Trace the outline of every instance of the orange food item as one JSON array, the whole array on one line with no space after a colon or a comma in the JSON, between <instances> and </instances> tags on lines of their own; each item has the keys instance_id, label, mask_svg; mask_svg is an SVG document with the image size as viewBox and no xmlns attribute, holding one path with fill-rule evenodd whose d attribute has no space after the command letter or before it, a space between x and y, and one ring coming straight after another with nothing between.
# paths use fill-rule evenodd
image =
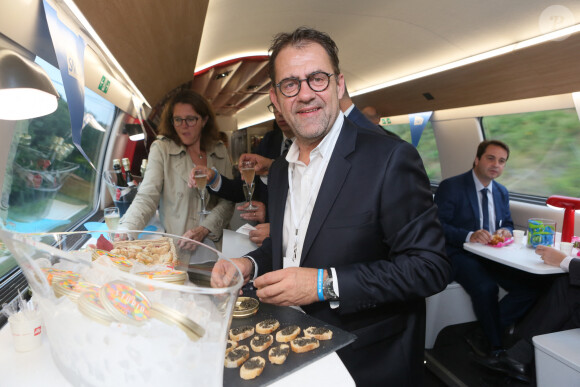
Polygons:
<instances>
[{"instance_id":1,"label":"orange food item","mask_svg":"<svg viewBox=\"0 0 580 387\"><path fill-rule=\"evenodd\" d=\"M505 238L497 234L494 234L492 237L492 239L489 244L492 245L496 245L505 241Z\"/></svg>"}]
</instances>

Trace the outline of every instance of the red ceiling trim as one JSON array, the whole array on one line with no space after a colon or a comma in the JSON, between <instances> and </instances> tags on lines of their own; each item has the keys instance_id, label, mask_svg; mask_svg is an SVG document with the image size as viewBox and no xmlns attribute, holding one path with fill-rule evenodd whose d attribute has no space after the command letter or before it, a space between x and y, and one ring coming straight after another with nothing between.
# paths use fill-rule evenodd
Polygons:
<instances>
[{"instance_id":1,"label":"red ceiling trim","mask_svg":"<svg viewBox=\"0 0 580 387\"><path fill-rule=\"evenodd\" d=\"M194 77L201 75L213 68L216 68L225 66L230 65L236 63L240 61L260 61L269 60L269 56L265 55L260 55L262 56L254 56L242 57L236 58L219 63L194 73Z\"/></svg>"}]
</instances>

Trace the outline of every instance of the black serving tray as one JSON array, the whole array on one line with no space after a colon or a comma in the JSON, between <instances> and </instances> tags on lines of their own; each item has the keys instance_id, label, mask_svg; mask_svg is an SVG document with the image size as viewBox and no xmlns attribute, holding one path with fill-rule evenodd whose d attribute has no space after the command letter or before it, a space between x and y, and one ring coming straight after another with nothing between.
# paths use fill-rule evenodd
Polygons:
<instances>
[{"instance_id":1,"label":"black serving tray","mask_svg":"<svg viewBox=\"0 0 580 387\"><path fill-rule=\"evenodd\" d=\"M261 386L270 384L339 349L351 343L356 339L355 335L310 316L297 309L290 307L281 307L268 304L260 303L258 311L255 315L243 318L236 318L232 320L231 328L247 325L255 326L258 322L271 318L275 318L281 323L277 331L273 332L274 340L272 346L279 345L275 339L276 332L290 325L298 325L302 331L298 337L303 336L303 330L310 326L321 327L327 327L333 331L333 339L325 341L321 340L319 348L303 353L295 353L291 350L284 364L280 365L271 364L268 359L268 349L258 353L253 351L250 346L251 336L239 342L240 345L247 345L250 350L250 358L254 356L262 356L266 361L266 365L261 375L252 380L245 380L240 378L240 368L224 368L223 385L227 387ZM245 291L243 296L255 297L255 294Z\"/></svg>"}]
</instances>

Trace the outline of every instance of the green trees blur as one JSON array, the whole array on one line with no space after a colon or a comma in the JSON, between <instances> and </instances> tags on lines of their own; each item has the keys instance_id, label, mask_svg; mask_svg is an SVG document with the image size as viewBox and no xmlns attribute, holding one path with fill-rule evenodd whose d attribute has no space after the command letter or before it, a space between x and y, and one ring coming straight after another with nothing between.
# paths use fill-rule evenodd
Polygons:
<instances>
[{"instance_id":1,"label":"green trees blur","mask_svg":"<svg viewBox=\"0 0 580 387\"><path fill-rule=\"evenodd\" d=\"M513 193L545 197L555 194L576 197L580 196L580 121L575 109L557 110L484 117L482 123L486 139L499 139L510 146L510 157L503 174L498 180ZM423 133L418 148L430 180L435 183L441 181L441 172L438 153L432 127L429 122ZM411 142L410 125L389 125L387 129L394 132L406 141Z\"/></svg>"}]
</instances>

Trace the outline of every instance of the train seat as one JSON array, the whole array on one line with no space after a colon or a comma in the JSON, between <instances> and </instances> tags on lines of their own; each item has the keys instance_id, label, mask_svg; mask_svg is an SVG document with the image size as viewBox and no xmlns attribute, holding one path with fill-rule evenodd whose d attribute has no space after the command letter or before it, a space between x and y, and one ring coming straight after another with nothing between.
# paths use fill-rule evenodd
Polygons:
<instances>
[{"instance_id":1,"label":"train seat","mask_svg":"<svg viewBox=\"0 0 580 387\"><path fill-rule=\"evenodd\" d=\"M432 349L438 334L446 326L475 321L476 317L474 313L470 297L459 283L453 281L442 291L426 299L426 324L425 349Z\"/></svg>"}]
</instances>

